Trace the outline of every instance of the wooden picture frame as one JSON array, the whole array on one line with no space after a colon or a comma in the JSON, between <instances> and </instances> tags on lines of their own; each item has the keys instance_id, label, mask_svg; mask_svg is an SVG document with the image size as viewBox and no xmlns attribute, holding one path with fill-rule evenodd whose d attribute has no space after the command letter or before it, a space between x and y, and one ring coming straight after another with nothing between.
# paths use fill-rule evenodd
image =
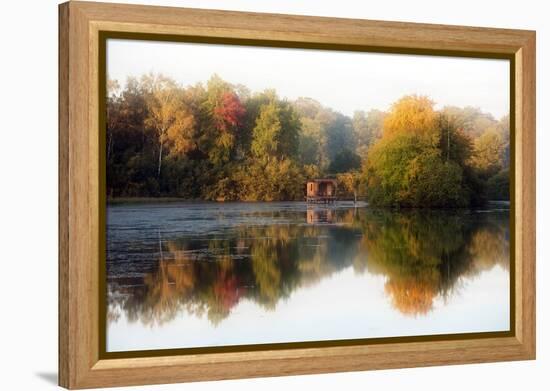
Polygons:
<instances>
[{"instance_id":1,"label":"wooden picture frame","mask_svg":"<svg viewBox=\"0 0 550 391\"><path fill-rule=\"evenodd\" d=\"M59 385L68 388L84 388L333 372L530 359L535 357L535 32L518 30L267 14L97 3L72 1L59 5ZM102 341L100 304L105 245L100 235L105 219L101 211L105 195L101 177L104 167L101 158L100 96L104 91L100 83L101 61L101 33L106 32L153 35L165 40L189 37L196 41L219 42L238 41L253 45L285 47L307 47L393 53L434 54L456 56L509 58L513 64L511 116L515 167L513 209L514 230L511 234L512 270L512 332L504 336L415 339L403 341L374 341L364 344L335 344L315 347L304 345L242 351L211 352L164 356L109 358L102 357L100 346Z\"/></svg>"}]
</instances>

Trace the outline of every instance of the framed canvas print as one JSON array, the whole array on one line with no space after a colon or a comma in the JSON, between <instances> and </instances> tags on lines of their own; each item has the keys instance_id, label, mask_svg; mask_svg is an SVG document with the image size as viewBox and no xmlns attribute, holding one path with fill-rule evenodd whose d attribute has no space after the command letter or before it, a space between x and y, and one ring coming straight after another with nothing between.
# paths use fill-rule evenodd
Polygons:
<instances>
[{"instance_id":1,"label":"framed canvas print","mask_svg":"<svg viewBox=\"0 0 550 391\"><path fill-rule=\"evenodd\" d=\"M535 359L535 32L528 31L80 2L60 4L60 112L60 352L60 385L69 388L82 388L527 359Z\"/></svg>"}]
</instances>

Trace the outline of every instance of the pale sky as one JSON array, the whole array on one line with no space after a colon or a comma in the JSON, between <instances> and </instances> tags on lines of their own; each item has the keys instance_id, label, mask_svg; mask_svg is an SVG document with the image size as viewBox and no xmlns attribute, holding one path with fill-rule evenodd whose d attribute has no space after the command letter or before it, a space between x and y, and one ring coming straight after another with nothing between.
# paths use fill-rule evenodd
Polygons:
<instances>
[{"instance_id":1,"label":"pale sky","mask_svg":"<svg viewBox=\"0 0 550 391\"><path fill-rule=\"evenodd\" d=\"M174 79L183 86L206 81L215 73L232 84L244 84L254 93L273 87L280 97L292 100L301 97L309 97L317 100L322 104L349 116L356 110L388 109L392 103L407 94L428 95L436 104L436 109L448 105L478 107L498 119L509 113L509 61L505 60L349 52L302 49L248 47L242 46L108 39L107 44L107 77L118 80L123 86L128 76L140 76L147 72L161 73Z\"/></svg>"},{"instance_id":2,"label":"pale sky","mask_svg":"<svg viewBox=\"0 0 550 391\"><path fill-rule=\"evenodd\" d=\"M107 333L107 351L122 351L232 345L388 337L502 331L510 329L509 272L497 266L472 278L461 278L461 287L446 299L436 295L431 312L418 317L412 317L395 310L385 290L386 277L368 273L356 274L351 267L322 280L318 284L291 292L289 297L277 303L276 311L270 311L248 299L244 299L232 309L229 316L214 327L206 316L189 313L183 307L174 319L161 325L145 326L140 322L130 322L124 310L120 310L121 317L116 321L109 323Z\"/></svg>"}]
</instances>

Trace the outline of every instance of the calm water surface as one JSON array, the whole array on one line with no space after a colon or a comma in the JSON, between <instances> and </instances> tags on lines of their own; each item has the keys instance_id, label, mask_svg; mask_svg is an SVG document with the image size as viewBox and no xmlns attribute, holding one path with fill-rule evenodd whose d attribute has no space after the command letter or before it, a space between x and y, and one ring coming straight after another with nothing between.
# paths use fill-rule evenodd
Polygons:
<instances>
[{"instance_id":1,"label":"calm water surface","mask_svg":"<svg viewBox=\"0 0 550 391\"><path fill-rule=\"evenodd\" d=\"M107 252L108 304L107 317L107 351L120 351L381 337L509 330L509 212L507 204L495 204L483 210L439 211L391 211L341 204L311 207L299 202L282 203L184 203L108 205Z\"/></svg>"}]
</instances>

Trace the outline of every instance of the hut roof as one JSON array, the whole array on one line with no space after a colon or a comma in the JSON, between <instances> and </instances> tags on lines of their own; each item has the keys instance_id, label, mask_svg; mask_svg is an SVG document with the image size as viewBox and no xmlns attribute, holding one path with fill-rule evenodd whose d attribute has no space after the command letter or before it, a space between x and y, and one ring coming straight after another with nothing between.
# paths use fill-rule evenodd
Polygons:
<instances>
[{"instance_id":1,"label":"hut roof","mask_svg":"<svg viewBox=\"0 0 550 391\"><path fill-rule=\"evenodd\" d=\"M318 183L323 182L328 182L335 183L336 181L336 179L328 178L321 178L317 179L311 179L307 181L310 182L314 182Z\"/></svg>"}]
</instances>

